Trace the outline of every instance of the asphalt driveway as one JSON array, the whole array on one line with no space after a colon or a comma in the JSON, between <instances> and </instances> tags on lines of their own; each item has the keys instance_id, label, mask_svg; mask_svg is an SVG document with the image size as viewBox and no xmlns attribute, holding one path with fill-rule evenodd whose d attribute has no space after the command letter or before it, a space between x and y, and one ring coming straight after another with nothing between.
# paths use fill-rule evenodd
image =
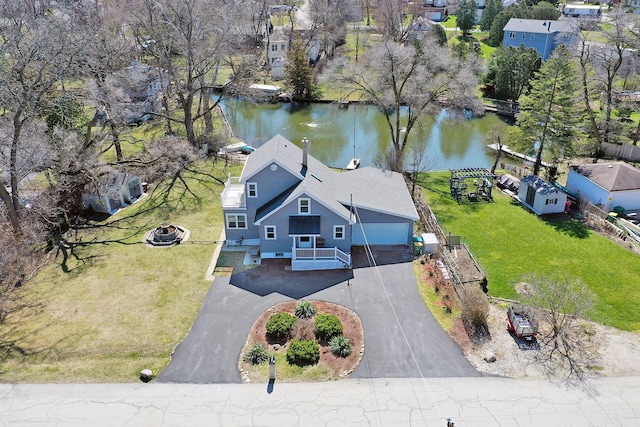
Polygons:
<instances>
[{"instance_id":1,"label":"asphalt driveway","mask_svg":"<svg viewBox=\"0 0 640 427\"><path fill-rule=\"evenodd\" d=\"M409 254L405 248L400 254L398 248L378 248L374 250L379 267L358 267L366 264L364 256L354 254L354 269L350 271L300 272L285 271L283 261L269 260L262 266L228 277L216 278L206 297L201 311L185 340L178 345L167 368L157 378L157 382L194 383L232 383L241 381L237 366L239 356L253 323L262 312L277 303L293 299L326 300L349 307L361 317L365 333L365 351L363 359L353 374L354 378L462 377L479 376L477 372L464 357L460 349L439 326L422 301L417 291Z\"/></svg>"}]
</instances>

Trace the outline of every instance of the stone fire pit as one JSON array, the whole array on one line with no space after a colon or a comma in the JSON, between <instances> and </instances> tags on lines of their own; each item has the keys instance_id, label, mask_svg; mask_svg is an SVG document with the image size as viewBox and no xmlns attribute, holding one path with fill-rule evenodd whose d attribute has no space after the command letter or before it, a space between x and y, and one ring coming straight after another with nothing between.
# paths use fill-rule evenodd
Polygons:
<instances>
[{"instance_id":1,"label":"stone fire pit","mask_svg":"<svg viewBox=\"0 0 640 427\"><path fill-rule=\"evenodd\" d=\"M146 234L145 240L149 245L156 246L171 246L187 240L189 232L188 229L165 222L160 225Z\"/></svg>"}]
</instances>

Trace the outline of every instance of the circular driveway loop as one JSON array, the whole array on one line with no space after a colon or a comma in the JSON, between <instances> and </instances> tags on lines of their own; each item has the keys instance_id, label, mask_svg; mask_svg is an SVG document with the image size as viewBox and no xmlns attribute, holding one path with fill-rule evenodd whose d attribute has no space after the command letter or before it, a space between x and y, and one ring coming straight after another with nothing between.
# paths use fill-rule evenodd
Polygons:
<instances>
[{"instance_id":1,"label":"circular driveway loop","mask_svg":"<svg viewBox=\"0 0 640 427\"><path fill-rule=\"evenodd\" d=\"M406 248L382 248L373 250L379 263L389 262L377 267L359 267L354 254L354 270L301 272L285 271L283 260L268 260L261 266L227 277L216 278L205 299L202 309L187 336L177 347L168 366L157 378L157 382L192 383L241 383L237 365L241 350L253 323L262 312L277 303L294 299L323 300L343 305L352 309L361 317L365 333L365 350L363 359L351 376L357 378L471 377L479 375L464 357L458 345L441 329L418 294L409 253Z\"/></svg>"}]
</instances>

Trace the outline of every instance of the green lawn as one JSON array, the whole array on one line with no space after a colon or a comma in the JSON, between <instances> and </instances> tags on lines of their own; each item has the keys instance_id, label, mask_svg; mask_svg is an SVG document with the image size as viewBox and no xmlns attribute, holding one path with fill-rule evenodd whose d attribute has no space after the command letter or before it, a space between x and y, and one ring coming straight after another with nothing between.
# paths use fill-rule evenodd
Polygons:
<instances>
[{"instance_id":1,"label":"green lawn","mask_svg":"<svg viewBox=\"0 0 640 427\"><path fill-rule=\"evenodd\" d=\"M495 203L465 203L458 205L449 193L449 172L427 174L423 178L422 185L425 198L446 232L460 234L487 273L490 295L508 298L518 298L513 286L525 275L532 273L541 275L562 274L582 279L598 297L592 316L593 320L625 330L640 330L640 319L637 315L640 302L640 257L588 229L581 222L574 220L561 220L549 221L540 218L498 191L494 191Z\"/></svg>"},{"instance_id":2,"label":"green lawn","mask_svg":"<svg viewBox=\"0 0 640 427\"><path fill-rule=\"evenodd\" d=\"M210 283L204 278L223 225L220 198L223 186L208 175L225 179L228 173L239 175L240 165L231 170L223 170L223 165L208 163L191 166L196 171L183 174L189 190L178 179L170 190L168 181L154 187L150 195L110 219L119 220L115 225L79 235L83 241L121 241L116 243L94 245L79 250L78 255L92 258L83 263L72 259L68 264L70 271L65 273L61 267L61 255L43 269L37 277L15 294L21 308L9 315L0 327L0 382L135 382L140 369L148 368L158 373L168 363L170 353L188 332L199 310ZM145 233L164 221L185 227L191 231L189 241L170 248L151 248L141 242Z\"/></svg>"}]
</instances>

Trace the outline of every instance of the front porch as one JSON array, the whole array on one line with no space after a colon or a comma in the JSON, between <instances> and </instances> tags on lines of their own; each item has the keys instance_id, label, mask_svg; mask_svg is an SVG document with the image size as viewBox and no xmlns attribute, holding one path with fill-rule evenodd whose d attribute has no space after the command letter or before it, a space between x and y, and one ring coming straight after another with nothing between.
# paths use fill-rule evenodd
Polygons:
<instances>
[{"instance_id":1,"label":"front porch","mask_svg":"<svg viewBox=\"0 0 640 427\"><path fill-rule=\"evenodd\" d=\"M310 248L296 248L295 245L292 249L291 266L293 271L316 270L343 269L348 269L352 267L351 258L351 254L346 253L335 247L331 248L316 247Z\"/></svg>"}]
</instances>

